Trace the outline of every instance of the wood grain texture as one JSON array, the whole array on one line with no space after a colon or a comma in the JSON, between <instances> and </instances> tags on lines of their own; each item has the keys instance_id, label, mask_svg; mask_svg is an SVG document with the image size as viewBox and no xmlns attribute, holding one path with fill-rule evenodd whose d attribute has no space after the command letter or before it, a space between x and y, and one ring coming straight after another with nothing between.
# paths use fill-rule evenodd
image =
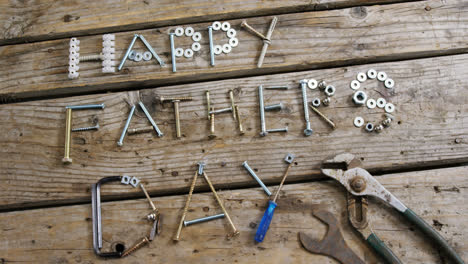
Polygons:
<instances>
[{"instance_id":1,"label":"wood grain texture","mask_svg":"<svg viewBox=\"0 0 468 264\"><path fill-rule=\"evenodd\" d=\"M273 44L269 47L262 69L255 68L262 44L258 38L240 29L241 20L230 20L231 25L237 30L240 43L231 53L217 56L215 67L210 67L207 30L208 23L192 24L196 30L203 32L202 50L191 59L177 58L178 72L173 74L170 66L162 68L153 61L137 63L128 61L122 72L109 75L102 74L100 63L80 63L80 79L72 80L67 79L69 39L65 39L27 44L0 47L0 101L21 100L84 94L95 92L125 90L147 88L164 85L188 83L197 81L216 80L223 78L241 77L292 71L351 65L351 64L404 59L445 54L459 54L468 50L468 15L466 2L461 0L441 1L429 1L377 6L348 8L337 10L280 15L273 37ZM162 27L140 31L162 57L164 61L170 65L170 54L169 41L167 33L176 27ZM101 50L102 40L100 35L81 38L81 55L96 53ZM135 32L123 32L117 34L116 55L121 58ZM271 17L248 18L249 23L263 33L267 30ZM176 47L189 48L192 42L188 37L176 38ZM218 32L214 35L215 43L222 44L228 41L224 34ZM139 42L134 49L143 51L143 45Z\"/></svg>"},{"instance_id":2,"label":"wood grain texture","mask_svg":"<svg viewBox=\"0 0 468 264\"><path fill-rule=\"evenodd\" d=\"M247 1L229 0L217 1L214 5L212 1L188 0L174 2L169 0L121 1L94 1L82 0L71 3L49 0L21 1L5 1L0 1L0 23L3 33L0 37L0 45L21 43L93 34L134 30L140 30L146 28L174 25L221 19L230 19L242 17L267 15L283 13L340 8L359 5L384 4L401 1L395 0L330 0L320 1L316 0L310 1L305 0L283 1L279 0L271 1Z\"/></svg>"},{"instance_id":3,"label":"wood grain texture","mask_svg":"<svg viewBox=\"0 0 468 264\"><path fill-rule=\"evenodd\" d=\"M254 235L264 211L267 199L262 190L252 189L219 192L235 224L241 233L236 239L227 240L225 236L230 230L225 219L183 228L181 240L176 245L172 240L186 197L185 195L162 197L153 200L164 216L162 233L150 245L119 261L121 263L327 263L338 263L328 257L307 253L300 244L297 233L302 231L318 239L324 235L327 227L311 215L312 208L330 210L338 219L347 244L367 263L382 263L349 224L347 220L345 190L335 182L322 182L285 185L281 192L274 218L263 243L254 243ZM4 213L0 214L0 223L3 238L0 242L0 258L6 263L103 263L108 261L95 256L92 249L91 205L81 205ZM377 178L385 187L438 231L459 254L464 260L468 262L468 179L466 175L468 167L453 168L385 175ZM369 200L369 215L373 229L404 263L448 263L416 228L411 226L393 209L374 199ZM114 243L122 242L129 246L149 232L150 224L143 219L151 210L147 201L143 199L105 203L102 210L103 224L103 250L109 250ZM187 220L215 214L221 212L210 193L194 194ZM298 166L293 166L292 171L299 170ZM105 184L102 189L113 187Z\"/></svg>"},{"instance_id":4,"label":"wood grain texture","mask_svg":"<svg viewBox=\"0 0 468 264\"><path fill-rule=\"evenodd\" d=\"M0 125L5 132L0 143L0 205L4 209L87 201L90 197L89 186L104 176L128 174L140 178L152 195L187 192L197 161L207 162L207 172L216 186L226 188L258 186L241 165L245 159L258 172L258 176L268 184L279 182L283 172L285 153L290 152L297 155L297 168L291 172L288 180L292 181L313 179L319 177L318 169L323 159L341 152L353 152L366 163L366 168L374 172L467 162L468 89L468 54L425 59L357 66L314 71L273 75L167 87L137 92L125 92L102 95L95 95L4 105L0 107ZM370 68L384 71L397 82L394 92L385 88L378 81L367 81L364 89L371 98L383 97L396 105L395 122L381 134L369 133L353 126L354 117L361 116L372 123L381 122L384 110L355 106L350 99L353 91L348 86L357 74ZM303 135L304 124L301 93L297 81L304 78L324 79L338 88L329 108L321 108L324 114L336 122L338 127L334 132L314 114L310 113L314 135L307 138ZM166 136L159 138L153 133L126 137L121 148L116 145L129 111L128 102L137 103L139 96ZM75 162L69 166L62 165L66 105L77 105L91 103L106 103L105 110L75 111L72 127L87 126L97 119L101 127L100 131L73 133L71 155ZM234 89L246 132L245 136L240 136L230 113L216 116L216 129L218 137L209 141L209 123L206 117L205 90L211 91L212 104L217 109L230 106L228 92L230 88ZM287 108L280 112L266 114L267 128L289 127L289 133L260 137L257 88L261 83L265 86L287 84L291 88L286 91L265 91L265 104L283 102ZM183 138L175 140L173 107L171 103L162 105L156 102L156 95L191 95L195 100L181 103L180 110ZM115 185L104 192L104 199L121 198L141 193ZM129 127L143 127L149 124L139 109ZM309 90L309 98L324 97L321 92Z\"/></svg>"}]
</instances>

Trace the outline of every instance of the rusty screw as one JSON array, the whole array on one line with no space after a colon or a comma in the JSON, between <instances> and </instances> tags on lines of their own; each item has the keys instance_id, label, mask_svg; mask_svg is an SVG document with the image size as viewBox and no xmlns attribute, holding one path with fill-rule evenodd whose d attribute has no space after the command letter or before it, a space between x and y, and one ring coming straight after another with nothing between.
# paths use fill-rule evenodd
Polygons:
<instances>
[{"instance_id":1,"label":"rusty screw","mask_svg":"<svg viewBox=\"0 0 468 264\"><path fill-rule=\"evenodd\" d=\"M65 146L64 157L61 161L65 164L70 164L72 163L72 159L70 157L71 134L72 112L72 109L68 108L66 110L66 120L65 139Z\"/></svg>"},{"instance_id":2,"label":"rusty screw","mask_svg":"<svg viewBox=\"0 0 468 264\"><path fill-rule=\"evenodd\" d=\"M333 129L337 128L336 127L336 126L333 121L332 121L318 110L318 109L310 104L309 103L309 107L318 115Z\"/></svg>"},{"instance_id":3,"label":"rusty screw","mask_svg":"<svg viewBox=\"0 0 468 264\"><path fill-rule=\"evenodd\" d=\"M358 177L353 178L350 183L351 188L355 191L357 192L361 192L366 189L366 182L363 178L358 176Z\"/></svg>"},{"instance_id":4,"label":"rusty screw","mask_svg":"<svg viewBox=\"0 0 468 264\"><path fill-rule=\"evenodd\" d=\"M146 237L143 238L143 239L132 247L125 251L121 256L121 257L125 257L142 247L149 243L150 242L148 238Z\"/></svg>"}]
</instances>

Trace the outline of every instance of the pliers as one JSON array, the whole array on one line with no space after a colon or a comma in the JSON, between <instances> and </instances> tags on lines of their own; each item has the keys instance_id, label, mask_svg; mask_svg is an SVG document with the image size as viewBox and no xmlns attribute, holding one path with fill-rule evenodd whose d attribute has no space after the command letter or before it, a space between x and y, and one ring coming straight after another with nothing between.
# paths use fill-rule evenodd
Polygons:
<instances>
[{"instance_id":1,"label":"pliers","mask_svg":"<svg viewBox=\"0 0 468 264\"><path fill-rule=\"evenodd\" d=\"M338 181L347 189L348 193L347 199L348 205L348 216L351 223L355 229L361 233L364 238L375 251L388 263L401 263L397 256L385 245L371 229L367 215L367 196L373 196L387 203L393 207L410 222L415 225L443 251L446 253L453 263L464 264L462 259L440 234L386 189L367 171L359 167L360 162L352 154L344 153L336 156L332 159L324 161L321 172L325 175ZM361 203L361 211L358 215L356 211L356 203Z\"/></svg>"}]
</instances>

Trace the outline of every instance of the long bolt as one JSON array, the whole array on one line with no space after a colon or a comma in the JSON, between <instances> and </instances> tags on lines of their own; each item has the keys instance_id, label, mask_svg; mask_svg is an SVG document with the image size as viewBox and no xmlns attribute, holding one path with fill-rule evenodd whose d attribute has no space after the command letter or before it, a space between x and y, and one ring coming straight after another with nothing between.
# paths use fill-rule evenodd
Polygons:
<instances>
[{"instance_id":1,"label":"long bolt","mask_svg":"<svg viewBox=\"0 0 468 264\"><path fill-rule=\"evenodd\" d=\"M118 67L118 71L120 71L123 67L133 47L136 41L139 36L138 34L134 34L134 37L131 42L121 62Z\"/></svg>"},{"instance_id":2,"label":"long bolt","mask_svg":"<svg viewBox=\"0 0 468 264\"><path fill-rule=\"evenodd\" d=\"M214 107L212 107L212 113L210 112L211 113L210 116L210 133L209 138L212 139L216 138L215 129L215 120Z\"/></svg>"},{"instance_id":3,"label":"long bolt","mask_svg":"<svg viewBox=\"0 0 468 264\"><path fill-rule=\"evenodd\" d=\"M287 90L289 89L288 86L272 86L270 87L266 87L263 89L274 90Z\"/></svg>"},{"instance_id":4,"label":"long bolt","mask_svg":"<svg viewBox=\"0 0 468 264\"><path fill-rule=\"evenodd\" d=\"M266 131L269 133L273 133L284 132L288 132L288 127L284 127L286 128L269 129Z\"/></svg>"},{"instance_id":5,"label":"long bolt","mask_svg":"<svg viewBox=\"0 0 468 264\"><path fill-rule=\"evenodd\" d=\"M307 80L301 80L300 83L301 88L302 92L303 105L304 109L304 116L306 123L306 128L304 131L305 136L309 136L312 135L313 131L311 128L310 124L308 108L307 105L308 105L307 100Z\"/></svg>"},{"instance_id":6,"label":"long bolt","mask_svg":"<svg viewBox=\"0 0 468 264\"><path fill-rule=\"evenodd\" d=\"M241 27L248 29L246 30L253 34L264 40L268 40L267 39L263 34L256 30L248 24L246 20L243 20L241 23Z\"/></svg>"},{"instance_id":7,"label":"long bolt","mask_svg":"<svg viewBox=\"0 0 468 264\"><path fill-rule=\"evenodd\" d=\"M139 104L145 115L150 122L156 132L158 136L158 137L162 137L164 135L160 130L155 122L151 116L142 102L139 102Z\"/></svg>"},{"instance_id":8,"label":"long bolt","mask_svg":"<svg viewBox=\"0 0 468 264\"><path fill-rule=\"evenodd\" d=\"M146 127L131 129L129 129L127 133L129 135L144 133L152 132L154 128L152 126L148 126Z\"/></svg>"},{"instance_id":9,"label":"long bolt","mask_svg":"<svg viewBox=\"0 0 468 264\"><path fill-rule=\"evenodd\" d=\"M103 109L105 108L105 104L91 104L87 105L83 105L67 106L64 108L68 109L77 110L94 109Z\"/></svg>"},{"instance_id":10,"label":"long bolt","mask_svg":"<svg viewBox=\"0 0 468 264\"><path fill-rule=\"evenodd\" d=\"M165 65L165 64L162 60L157 54L152 47L143 36L144 35L139 35L140 38L148 50L152 53L153 57L157 60L160 65L160 66L164 67Z\"/></svg>"},{"instance_id":11,"label":"long bolt","mask_svg":"<svg viewBox=\"0 0 468 264\"><path fill-rule=\"evenodd\" d=\"M209 91L205 91L207 104L207 114L208 112L207 116L209 120L210 118L210 112L211 108L210 97L210 93Z\"/></svg>"},{"instance_id":12,"label":"long bolt","mask_svg":"<svg viewBox=\"0 0 468 264\"><path fill-rule=\"evenodd\" d=\"M234 98L233 91L231 88L229 91L229 95L231 103L232 112L234 120L237 120L236 117L237 119L235 107L235 103Z\"/></svg>"},{"instance_id":13,"label":"long bolt","mask_svg":"<svg viewBox=\"0 0 468 264\"><path fill-rule=\"evenodd\" d=\"M232 233L228 235L228 237L232 237L238 235L239 233L226 210L223 204L210 180L205 172L203 172L203 175L209 186L217 201L225 215L232 229Z\"/></svg>"},{"instance_id":14,"label":"long bolt","mask_svg":"<svg viewBox=\"0 0 468 264\"><path fill-rule=\"evenodd\" d=\"M131 109L128 117L123 130L120 137L119 141L117 143L118 146L123 146L123 141L129 126L131 120L133 116L136 107L134 104Z\"/></svg>"},{"instance_id":15,"label":"long bolt","mask_svg":"<svg viewBox=\"0 0 468 264\"><path fill-rule=\"evenodd\" d=\"M213 30L212 26L209 26L208 28L209 38L210 56L210 64L211 66L215 66L215 58L214 51L213 34Z\"/></svg>"},{"instance_id":16,"label":"long bolt","mask_svg":"<svg viewBox=\"0 0 468 264\"><path fill-rule=\"evenodd\" d=\"M151 206L153 210L153 211L157 212L158 211L150 197L143 184L140 184L140 186L145 195Z\"/></svg>"},{"instance_id":17,"label":"long bolt","mask_svg":"<svg viewBox=\"0 0 468 264\"><path fill-rule=\"evenodd\" d=\"M242 124L240 115L238 105L235 105L236 118L238 122L239 131L242 136L244 133L243 125Z\"/></svg>"},{"instance_id":18,"label":"long bolt","mask_svg":"<svg viewBox=\"0 0 468 264\"><path fill-rule=\"evenodd\" d=\"M266 37L267 38L263 40L264 43L262 49L258 62L257 66L258 68L262 67L263 61L267 51L269 44L271 44L271 40L270 42L271 36L278 20L279 19L275 16L271 22L270 27L267 33Z\"/></svg>"},{"instance_id":19,"label":"long bolt","mask_svg":"<svg viewBox=\"0 0 468 264\"><path fill-rule=\"evenodd\" d=\"M282 110L284 107L282 103L277 103L279 104L276 104L265 106L264 110L267 111Z\"/></svg>"},{"instance_id":20,"label":"long bolt","mask_svg":"<svg viewBox=\"0 0 468 264\"><path fill-rule=\"evenodd\" d=\"M266 136L268 133L266 129L265 117L264 104L263 91L263 87L261 84L258 88L259 97L260 113L261 129L260 136Z\"/></svg>"},{"instance_id":21,"label":"long bolt","mask_svg":"<svg viewBox=\"0 0 468 264\"><path fill-rule=\"evenodd\" d=\"M96 126L85 127L72 129L71 131L74 132L79 132L93 130L99 130L99 124L94 125Z\"/></svg>"},{"instance_id":22,"label":"long bolt","mask_svg":"<svg viewBox=\"0 0 468 264\"><path fill-rule=\"evenodd\" d=\"M192 101L193 99L194 98L189 96L179 97L166 97L160 96L159 98L160 102L164 103L165 102L171 101L178 100L182 102L183 101Z\"/></svg>"},{"instance_id":23,"label":"long bolt","mask_svg":"<svg viewBox=\"0 0 468 264\"><path fill-rule=\"evenodd\" d=\"M324 120L325 120L327 124L329 124L332 129L335 129L336 127L335 123L333 122L323 114L316 108L313 106L309 104L309 107L318 115Z\"/></svg>"},{"instance_id":24,"label":"long bolt","mask_svg":"<svg viewBox=\"0 0 468 264\"><path fill-rule=\"evenodd\" d=\"M125 251L121 256L121 257L125 257L149 243L151 241L146 237L145 236L142 240L130 248Z\"/></svg>"},{"instance_id":25,"label":"long bolt","mask_svg":"<svg viewBox=\"0 0 468 264\"><path fill-rule=\"evenodd\" d=\"M174 37L175 33L169 33L170 39L171 56L172 62L172 71L175 72L177 71L176 66L176 61L175 50Z\"/></svg>"},{"instance_id":26,"label":"long bolt","mask_svg":"<svg viewBox=\"0 0 468 264\"><path fill-rule=\"evenodd\" d=\"M172 101L174 106L175 120L176 132L176 136L177 138L181 138L180 120L179 107L180 100L175 100L173 101Z\"/></svg>"},{"instance_id":27,"label":"long bolt","mask_svg":"<svg viewBox=\"0 0 468 264\"><path fill-rule=\"evenodd\" d=\"M259 184L268 196L272 195L271 194L271 191L267 188L261 180L252 169L248 164L247 161L244 161L242 165L249 173Z\"/></svg>"},{"instance_id":28,"label":"long bolt","mask_svg":"<svg viewBox=\"0 0 468 264\"><path fill-rule=\"evenodd\" d=\"M64 164L68 164L72 163L72 159L70 157L71 134L72 112L72 109L68 108L67 110L66 108L66 119L65 138L65 145L64 156L62 160L62 161Z\"/></svg>"},{"instance_id":29,"label":"long bolt","mask_svg":"<svg viewBox=\"0 0 468 264\"><path fill-rule=\"evenodd\" d=\"M188 221L184 221L184 225L185 227L191 225L195 224L209 221L217 219L224 218L225 216L224 212L223 214L219 214L211 216L209 216L192 220Z\"/></svg>"},{"instance_id":30,"label":"long bolt","mask_svg":"<svg viewBox=\"0 0 468 264\"><path fill-rule=\"evenodd\" d=\"M230 112L234 109L231 107L226 108L220 109L215 111L213 110L209 112L210 116L212 114L218 114L228 112Z\"/></svg>"},{"instance_id":31,"label":"long bolt","mask_svg":"<svg viewBox=\"0 0 468 264\"><path fill-rule=\"evenodd\" d=\"M179 241L181 232L185 219L188 209L193 193L195 186L198 174L198 169L194 176L190 187L189 193L187 198L186 203L184 207L182 217L181 217L179 226L175 236L173 239L175 241Z\"/></svg>"}]
</instances>

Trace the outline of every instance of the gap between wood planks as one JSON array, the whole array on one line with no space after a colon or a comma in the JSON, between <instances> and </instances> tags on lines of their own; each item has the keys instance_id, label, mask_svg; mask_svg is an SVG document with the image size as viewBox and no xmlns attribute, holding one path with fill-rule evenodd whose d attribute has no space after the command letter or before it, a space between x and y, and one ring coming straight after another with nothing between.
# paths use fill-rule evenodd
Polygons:
<instances>
[{"instance_id":1,"label":"gap between wood planks","mask_svg":"<svg viewBox=\"0 0 468 264\"><path fill-rule=\"evenodd\" d=\"M82 37L108 33L119 33L140 30L151 29L155 27L174 26L181 26L193 23L199 23L210 22L218 20L226 20L246 18L278 15L300 13L314 11L336 10L341 9L354 7L378 5L386 5L410 2L419 2L423 0L390 0L386 1L378 0L369 0L367 1L351 1L335 3L312 3L304 5L266 9L243 11L235 11L225 14L217 14L171 19L160 21L113 26L100 28L74 31L70 32L54 33L32 36L18 37L7 39L0 39L0 46L3 46L61 39L73 37Z\"/></svg>"},{"instance_id":2,"label":"gap between wood planks","mask_svg":"<svg viewBox=\"0 0 468 264\"><path fill-rule=\"evenodd\" d=\"M405 173L448 168L454 168L468 166L468 160L456 161L453 163L448 163L446 159L440 163L433 162L430 164L422 163L422 165L418 164L414 164L414 166L409 165L408 167L394 169L390 168L381 170L377 169L370 169L368 170L372 175L377 177L392 174ZM7 208L0 208L0 213L33 210L47 208L52 208L88 204L92 201L89 196L87 199L73 199L57 200L55 204L50 204L50 201L39 202L22 206L22 204L15 204ZM101 202L104 203L109 202L124 201L147 198L138 191L137 193L130 193L119 195L101 195ZM228 184L214 184L215 190L239 190L260 187L252 178L251 182ZM184 195L188 194L189 187L184 187L170 190L154 192L149 189L147 190L152 199L153 198L175 196ZM304 179L299 179L287 180L283 185L295 184L331 181L331 179L325 177L321 177L308 180ZM195 194L210 193L211 191L208 185L204 184L203 186L197 186L193 192ZM280 180L275 181L265 180L264 184L269 187L275 187L270 189L274 195ZM202 181L206 183L204 179Z\"/></svg>"}]
</instances>

